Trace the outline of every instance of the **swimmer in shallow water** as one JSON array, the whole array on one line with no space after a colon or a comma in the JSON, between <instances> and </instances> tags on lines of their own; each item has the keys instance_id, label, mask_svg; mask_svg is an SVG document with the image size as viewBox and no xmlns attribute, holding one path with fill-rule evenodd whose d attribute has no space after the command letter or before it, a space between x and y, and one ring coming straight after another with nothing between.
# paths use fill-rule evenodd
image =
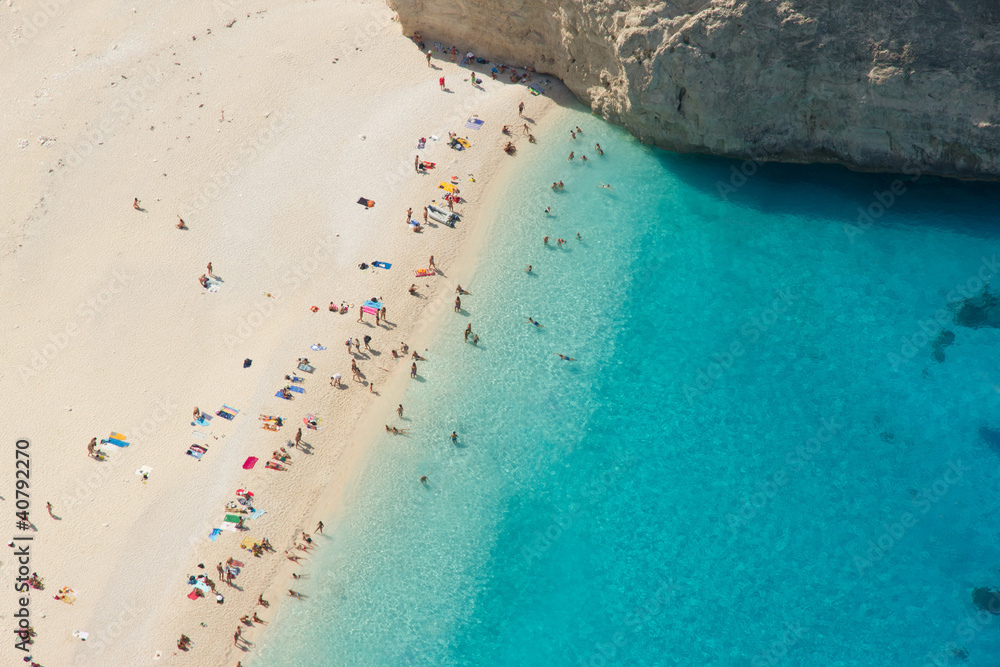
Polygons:
<instances>
[{"instance_id":1,"label":"swimmer in shallow water","mask_svg":"<svg viewBox=\"0 0 1000 667\"><path fill-rule=\"evenodd\" d=\"M560 353L553 353L560 357L562 360L569 361L577 361L577 359L569 357Z\"/></svg>"},{"instance_id":2,"label":"swimmer in shallow water","mask_svg":"<svg viewBox=\"0 0 1000 667\"><path fill-rule=\"evenodd\" d=\"M536 321L531 317L528 317L525 323L529 323L532 324L537 327L543 328L545 327L538 322Z\"/></svg>"},{"instance_id":3,"label":"swimmer in shallow water","mask_svg":"<svg viewBox=\"0 0 1000 667\"><path fill-rule=\"evenodd\" d=\"M614 189L611 185L607 184L602 183L598 186L594 186L604 188L610 190L614 190Z\"/></svg>"}]
</instances>

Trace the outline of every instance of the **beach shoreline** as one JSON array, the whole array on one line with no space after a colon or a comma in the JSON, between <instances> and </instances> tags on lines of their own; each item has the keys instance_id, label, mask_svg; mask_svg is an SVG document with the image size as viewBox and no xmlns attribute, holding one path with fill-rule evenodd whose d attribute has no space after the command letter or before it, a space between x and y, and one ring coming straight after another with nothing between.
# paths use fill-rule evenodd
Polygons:
<instances>
[{"instance_id":1,"label":"beach shoreline","mask_svg":"<svg viewBox=\"0 0 1000 667\"><path fill-rule=\"evenodd\" d=\"M432 71L383 6L350 2L288 3L220 16L211 8L194 9L171 26L178 35L202 27L183 44L147 16L134 19L107 6L65 7L58 30L38 34L18 52L25 59L67 37L67 24L90 47L62 57L87 61L60 80L56 63L40 77L50 88L32 98L33 81L19 87L25 106L58 103L5 132L6 147L48 125L65 127L47 143L29 144L13 171L0 172L26 194L9 212L22 235L3 237L2 273L13 315L4 332L13 343L2 380L23 413L6 426L5 447L24 436L35 443L36 497L52 499L55 522L33 507L40 541L32 565L47 583L34 609L35 658L45 664L232 664L248 655L232 647L239 616L256 611L270 622L294 565L280 554L303 532L336 513L363 468L365 453L411 379L385 362L357 357L380 396L351 381L341 345L346 337L370 331L383 358L403 339L422 353L454 296L455 283L470 280L492 217L484 209L518 159L503 155L500 125L515 123L519 100L537 120L572 96L554 81L548 96L532 98L522 86L488 81L472 87L467 72L438 54ZM468 202L456 231L437 226L415 235L396 222L408 205L417 210L441 192L433 184L456 175ZM249 522L251 538L268 537L277 551L258 560L238 547L242 535L206 539L237 488L250 488L265 516ZM240 468L247 455L260 457L290 439L305 411L320 416L324 430L303 433L315 452L308 464L295 448L288 472ZM236 581L242 592L217 582L226 602L185 599L184 574L215 574L213 565L229 556L248 564ZM359 302L373 295L384 297L392 327L369 328L325 310L327 300ZM230 423L216 417L205 430L209 449L199 462L184 456L192 404L211 414L223 403L242 409ZM303 383L308 393L288 405L271 395L295 369L295 357L308 356L318 370ZM126 432L131 448L108 447L111 462L100 464L86 457L85 442L110 430ZM429 253L444 270L419 299L404 294L410 269L425 265ZM440 134L421 157L439 162L431 176L415 176L412 162L416 137ZM134 105L115 96L141 66L153 73ZM70 342L38 368L29 358L72 324ZM280 64L248 92L245 76L259 74L251 53L265 51ZM194 281L207 259L223 277L218 293L203 292ZM280 435L260 430L254 412L291 416ZM287 84L290 73L342 92L333 102L324 91L303 91ZM333 45L316 20L332 14L346 36ZM470 138L474 147L459 154L444 146L448 130ZM95 37L88 30L109 13L120 33ZM74 605L51 600L48 589L74 588ZM396 269L358 272L354 267L378 257ZM325 379L339 371L350 389L334 391ZM98 129L87 153L73 136ZM435 81L443 72L457 94L443 95ZM181 632L194 640L190 652L173 648ZM462 126L475 114L487 122L478 133ZM246 627L246 638L259 642L267 626ZM353 203L359 195L377 200L371 211ZM107 63L124 43L128 62ZM531 154L526 138L513 134L521 152ZM198 51L215 34L226 43ZM150 466L148 481L130 472ZM87 643L71 636L76 629L90 634ZM254 606L262 591L271 608ZM32 417L47 414L44 430ZM173 229L180 216L189 230ZM55 257L66 269L50 270ZM106 116L109 103L121 115Z\"/></svg>"}]
</instances>

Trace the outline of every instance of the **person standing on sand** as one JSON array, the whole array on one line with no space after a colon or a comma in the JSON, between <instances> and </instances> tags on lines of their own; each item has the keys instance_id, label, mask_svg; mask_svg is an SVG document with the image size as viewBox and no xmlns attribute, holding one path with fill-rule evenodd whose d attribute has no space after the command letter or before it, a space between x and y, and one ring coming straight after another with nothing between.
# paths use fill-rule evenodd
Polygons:
<instances>
[{"instance_id":1,"label":"person standing on sand","mask_svg":"<svg viewBox=\"0 0 1000 667\"><path fill-rule=\"evenodd\" d=\"M374 382L370 382L369 385L369 392L371 393L375 393L374 388Z\"/></svg>"},{"instance_id":2,"label":"person standing on sand","mask_svg":"<svg viewBox=\"0 0 1000 667\"><path fill-rule=\"evenodd\" d=\"M411 370L410 377L414 379L417 375L417 367L415 362L414 361L411 365Z\"/></svg>"},{"instance_id":3,"label":"person standing on sand","mask_svg":"<svg viewBox=\"0 0 1000 667\"><path fill-rule=\"evenodd\" d=\"M210 260L207 265L207 275L210 277L214 278L213 271L212 263Z\"/></svg>"},{"instance_id":4,"label":"person standing on sand","mask_svg":"<svg viewBox=\"0 0 1000 667\"><path fill-rule=\"evenodd\" d=\"M405 223L408 224L412 218L412 207L407 209L407 214Z\"/></svg>"},{"instance_id":5,"label":"person standing on sand","mask_svg":"<svg viewBox=\"0 0 1000 667\"><path fill-rule=\"evenodd\" d=\"M51 503L52 502L46 502L46 508L48 513L51 518L55 519L54 515L53 514L53 507Z\"/></svg>"},{"instance_id":6,"label":"person standing on sand","mask_svg":"<svg viewBox=\"0 0 1000 667\"><path fill-rule=\"evenodd\" d=\"M451 62L455 63L456 53L456 47L453 45L450 51L450 58Z\"/></svg>"},{"instance_id":7,"label":"person standing on sand","mask_svg":"<svg viewBox=\"0 0 1000 667\"><path fill-rule=\"evenodd\" d=\"M351 354L351 350L352 344L353 343L352 338L349 337L346 342L345 344L347 348L348 353Z\"/></svg>"},{"instance_id":8,"label":"person standing on sand","mask_svg":"<svg viewBox=\"0 0 1000 667\"><path fill-rule=\"evenodd\" d=\"M323 533L323 529L324 525L322 521L319 521L316 529L314 532L321 534Z\"/></svg>"},{"instance_id":9,"label":"person standing on sand","mask_svg":"<svg viewBox=\"0 0 1000 667\"><path fill-rule=\"evenodd\" d=\"M440 88L443 92L445 89L445 76L440 76L439 81Z\"/></svg>"},{"instance_id":10,"label":"person standing on sand","mask_svg":"<svg viewBox=\"0 0 1000 667\"><path fill-rule=\"evenodd\" d=\"M380 314L382 322L387 322L386 317L386 308L383 306L380 310Z\"/></svg>"},{"instance_id":11,"label":"person standing on sand","mask_svg":"<svg viewBox=\"0 0 1000 667\"><path fill-rule=\"evenodd\" d=\"M432 67L431 60L433 51L429 50L426 55L426 58L428 67Z\"/></svg>"},{"instance_id":12,"label":"person standing on sand","mask_svg":"<svg viewBox=\"0 0 1000 667\"><path fill-rule=\"evenodd\" d=\"M415 171L419 172L419 155L417 155L416 154L414 163Z\"/></svg>"},{"instance_id":13,"label":"person standing on sand","mask_svg":"<svg viewBox=\"0 0 1000 667\"><path fill-rule=\"evenodd\" d=\"M370 346L370 342L373 338L369 335L365 335L363 339L364 345L366 350L371 350Z\"/></svg>"},{"instance_id":14,"label":"person standing on sand","mask_svg":"<svg viewBox=\"0 0 1000 667\"><path fill-rule=\"evenodd\" d=\"M524 104L523 101L519 103L518 107L519 117L523 117Z\"/></svg>"},{"instance_id":15,"label":"person standing on sand","mask_svg":"<svg viewBox=\"0 0 1000 667\"><path fill-rule=\"evenodd\" d=\"M457 312L461 312L461 300L459 296L456 296L455 299L454 311Z\"/></svg>"},{"instance_id":16,"label":"person standing on sand","mask_svg":"<svg viewBox=\"0 0 1000 667\"><path fill-rule=\"evenodd\" d=\"M402 404L399 404L396 411L399 418L402 418L404 410Z\"/></svg>"},{"instance_id":17,"label":"person standing on sand","mask_svg":"<svg viewBox=\"0 0 1000 667\"><path fill-rule=\"evenodd\" d=\"M530 130L529 126L525 123L524 125L523 123L523 133L524 135L528 135L530 133L529 130Z\"/></svg>"},{"instance_id":18,"label":"person standing on sand","mask_svg":"<svg viewBox=\"0 0 1000 667\"><path fill-rule=\"evenodd\" d=\"M141 210L140 206L140 202L141 201L136 198L134 198L133 204L133 208L136 210Z\"/></svg>"},{"instance_id":19,"label":"person standing on sand","mask_svg":"<svg viewBox=\"0 0 1000 667\"><path fill-rule=\"evenodd\" d=\"M93 457L95 456L95 452L97 444L97 440L95 436L87 446L88 456Z\"/></svg>"},{"instance_id":20,"label":"person standing on sand","mask_svg":"<svg viewBox=\"0 0 1000 667\"><path fill-rule=\"evenodd\" d=\"M432 254L429 258L428 263L428 270L436 270L436 266L434 262L434 257Z\"/></svg>"},{"instance_id":21,"label":"person standing on sand","mask_svg":"<svg viewBox=\"0 0 1000 667\"><path fill-rule=\"evenodd\" d=\"M217 565L217 570L220 580L224 578L224 570L221 562L220 561Z\"/></svg>"},{"instance_id":22,"label":"person standing on sand","mask_svg":"<svg viewBox=\"0 0 1000 667\"><path fill-rule=\"evenodd\" d=\"M340 387L341 374L337 374L331 376L331 383L330 381L331 386L338 388Z\"/></svg>"},{"instance_id":23,"label":"person standing on sand","mask_svg":"<svg viewBox=\"0 0 1000 667\"><path fill-rule=\"evenodd\" d=\"M423 219L425 224L428 224L428 208L425 206L423 210Z\"/></svg>"},{"instance_id":24,"label":"person standing on sand","mask_svg":"<svg viewBox=\"0 0 1000 667\"><path fill-rule=\"evenodd\" d=\"M300 426L297 430L294 440L294 444L297 448L300 445L302 436L302 430Z\"/></svg>"}]
</instances>

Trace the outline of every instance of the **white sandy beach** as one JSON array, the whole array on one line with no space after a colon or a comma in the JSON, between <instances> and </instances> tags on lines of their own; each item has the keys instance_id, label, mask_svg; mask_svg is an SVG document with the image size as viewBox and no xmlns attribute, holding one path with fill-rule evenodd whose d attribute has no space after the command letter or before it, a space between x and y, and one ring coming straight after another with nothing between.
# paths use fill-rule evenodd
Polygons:
<instances>
[{"instance_id":1,"label":"white sandy beach","mask_svg":"<svg viewBox=\"0 0 1000 667\"><path fill-rule=\"evenodd\" d=\"M534 147L521 135L517 104L536 122L568 94L558 83L536 98L521 84L489 80L487 66L476 66L483 86L471 86L468 71L437 53L433 70L382 2L299 0L137 3L13 2L2 9L2 83L0 282L4 306L0 374L5 406L0 450L6 461L0 487L11 536L32 535L30 568L43 578L46 590L31 593L31 624L38 635L31 655L42 665L233 665L249 656L232 645L239 616L254 612L271 621L295 566L281 554L321 519L329 526L364 461L371 437L391 415L409 378L409 361L392 361L391 351L405 341L433 361L434 350L424 351L436 314L451 307L456 284L469 281L487 215L481 205L514 159L503 154L500 126L510 123L521 157L544 149L544 135ZM456 229L434 224L415 234L403 223L408 206L420 220L423 206L444 194L436 185L456 175L465 199ZM9 549L3 553L0 663L19 664L25 654L13 647L16 565ZM250 531L207 538L240 488L251 489L264 516L248 522ZM30 514L37 531L15 529L15 440L30 441ZM264 468L274 449L286 445L309 412L321 418L322 431L303 430L313 454L293 450L287 472ZM352 382L345 338L367 334L375 352L356 356L367 382ZM226 600L188 599L187 575L204 573L216 581ZM383 298L388 326L357 323L358 307L369 297ZM87 442L123 433L131 446L100 445L110 459L101 463L87 456ZM246 564L232 589L219 580L214 565L232 556ZM241 410L231 422L215 416L207 427L190 425L194 406L213 416L225 403ZM277 552L257 558L239 547L243 537L269 537ZM289 402L274 396L294 371L306 392ZM287 421L280 434L262 430L258 414L282 415ZM209 261L222 281L216 293L198 285ZM449 130L468 137L473 147L460 153L446 146ZM415 280L431 254L445 275ZM416 154L438 165L425 176L414 172ZM52 599L64 585L73 589L74 605ZM329 302L355 304L347 315L328 313ZM208 446L200 462L184 453L195 443ZM244 637L256 643L267 626L245 627ZM393 263L389 271L357 268L374 260ZM297 358L308 357L316 373L296 372ZM475 113L486 122L479 132L463 126ZM182 632L194 641L188 653L175 648ZM432 134L442 138L418 152L416 141ZM143 465L152 468L146 484L133 472ZM343 374L344 390L329 386L332 374ZM248 455L261 459L252 471L241 468ZM371 211L356 203L360 196L376 200ZM254 605L260 593L272 603L268 609ZM421 297L406 294L415 281ZM190 229L176 229L179 214ZM438 90L442 74L450 92Z\"/></svg>"}]
</instances>

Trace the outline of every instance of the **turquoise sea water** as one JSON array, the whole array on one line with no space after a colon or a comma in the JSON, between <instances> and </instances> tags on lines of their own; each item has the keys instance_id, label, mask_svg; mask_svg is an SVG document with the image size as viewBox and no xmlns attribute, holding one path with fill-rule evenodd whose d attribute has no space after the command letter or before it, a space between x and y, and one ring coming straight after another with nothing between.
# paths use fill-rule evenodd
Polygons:
<instances>
[{"instance_id":1,"label":"turquoise sea water","mask_svg":"<svg viewBox=\"0 0 1000 667\"><path fill-rule=\"evenodd\" d=\"M463 307L445 327L404 400L409 436L382 438L344 523L335 527L310 569L309 602L284 606L255 665L994 665L1000 648L997 618L975 609L972 588L1000 585L1000 453L981 439L980 427L1000 427L999 329L958 327L948 303L981 291L999 256L994 213L1000 200L991 187L901 176L889 205L894 176L853 174L838 168L747 164L653 151L587 114L567 111L565 133L514 159L523 162ZM468 321L482 338L477 348L462 339ZM935 345L943 324L955 337L951 346ZM589 155L591 163L566 162L570 150ZM545 235L569 240L565 247L541 244ZM857 227L860 206L878 216ZM570 141L568 128L582 126L582 139ZM566 192L553 193L547 185L562 179ZM523 323L531 315L545 328Z\"/></svg>"}]
</instances>

